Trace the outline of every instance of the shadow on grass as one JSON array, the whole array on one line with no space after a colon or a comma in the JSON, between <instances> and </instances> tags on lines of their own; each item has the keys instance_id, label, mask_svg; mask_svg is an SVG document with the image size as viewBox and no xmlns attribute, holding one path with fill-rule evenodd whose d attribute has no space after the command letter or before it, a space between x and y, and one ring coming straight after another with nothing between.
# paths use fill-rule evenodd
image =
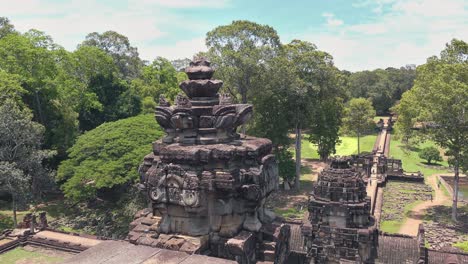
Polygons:
<instances>
[{"instance_id":1,"label":"shadow on grass","mask_svg":"<svg viewBox=\"0 0 468 264\"><path fill-rule=\"evenodd\" d=\"M301 166L301 175L305 174L309 174L313 173L313 169L308 166Z\"/></svg>"},{"instance_id":2,"label":"shadow on grass","mask_svg":"<svg viewBox=\"0 0 468 264\"><path fill-rule=\"evenodd\" d=\"M457 229L464 232L468 232L468 205L467 204L463 205L459 205L458 210L458 218L456 223L451 219L452 207L448 206L440 205L429 208L426 213L423 219L426 221L430 221L435 222L442 224L449 225L455 225Z\"/></svg>"},{"instance_id":3,"label":"shadow on grass","mask_svg":"<svg viewBox=\"0 0 468 264\"><path fill-rule=\"evenodd\" d=\"M432 163L425 162L421 162L421 164L425 165L423 166L432 167L440 167L444 165L437 163L430 162Z\"/></svg>"}]
</instances>

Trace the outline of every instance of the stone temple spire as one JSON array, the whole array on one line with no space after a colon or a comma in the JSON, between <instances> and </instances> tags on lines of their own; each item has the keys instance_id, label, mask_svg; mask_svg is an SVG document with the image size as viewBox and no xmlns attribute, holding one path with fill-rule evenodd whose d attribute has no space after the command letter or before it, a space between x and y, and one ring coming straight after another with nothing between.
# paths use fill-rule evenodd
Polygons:
<instances>
[{"instance_id":1,"label":"stone temple spire","mask_svg":"<svg viewBox=\"0 0 468 264\"><path fill-rule=\"evenodd\" d=\"M235 130L250 119L252 112L252 106L247 104L231 104L228 95L219 95L218 92L223 85L223 81L211 79L215 71L210 66L210 62L203 58L193 60L185 71L190 79L181 83L180 87L186 95L181 93L176 97L175 106L161 105L156 109L156 119L161 126L165 129L167 135L163 140L164 143L180 143L186 145L228 143L240 138Z\"/></svg>"},{"instance_id":2,"label":"stone temple spire","mask_svg":"<svg viewBox=\"0 0 468 264\"><path fill-rule=\"evenodd\" d=\"M378 238L378 233L373 216L370 215L370 200L366 192L366 185L360 173L350 166L348 158L334 158L329 166L320 173L309 198L308 215L302 227L302 232L306 241L307 254L312 263L371 263L375 256Z\"/></svg>"},{"instance_id":3,"label":"stone temple spire","mask_svg":"<svg viewBox=\"0 0 468 264\"><path fill-rule=\"evenodd\" d=\"M238 127L248 121L252 113L252 106L248 104L232 104L229 96L217 94L224 82L212 79L214 71L210 66L210 62L203 58L193 60L185 71L190 79L181 83L180 87L184 93L179 93L172 107L165 98L160 98L160 104L156 109L156 120L166 133L164 138L153 143L153 151L145 157L139 169L142 189L146 192L151 204L149 210L142 210L132 224L128 239L133 243L173 249L193 253L197 253L236 260L240 263L253 263L257 260L272 259L275 251L287 253L287 243L281 241L279 248L260 246L266 239L274 239L282 233L277 242L288 237L285 233L289 230L279 224L275 224L273 214L265 209L265 201L271 192L277 189L279 180L276 158L271 154L272 144L268 139L249 137L240 137L236 131Z\"/></svg>"}]
</instances>

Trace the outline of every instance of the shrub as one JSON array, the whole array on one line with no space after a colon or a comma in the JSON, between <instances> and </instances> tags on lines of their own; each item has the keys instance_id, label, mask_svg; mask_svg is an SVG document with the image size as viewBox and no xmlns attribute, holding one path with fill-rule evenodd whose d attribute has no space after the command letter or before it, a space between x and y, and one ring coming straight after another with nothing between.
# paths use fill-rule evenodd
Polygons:
<instances>
[{"instance_id":1,"label":"shrub","mask_svg":"<svg viewBox=\"0 0 468 264\"><path fill-rule=\"evenodd\" d=\"M279 176L284 179L282 180L289 181L290 181L294 179L295 175L295 161L294 161L292 153L286 149L280 149L275 153L278 162Z\"/></svg>"},{"instance_id":2,"label":"shrub","mask_svg":"<svg viewBox=\"0 0 468 264\"><path fill-rule=\"evenodd\" d=\"M0 232L4 231L2 230L13 228L13 221L12 217L7 215L1 214L0 215Z\"/></svg>"},{"instance_id":3,"label":"shrub","mask_svg":"<svg viewBox=\"0 0 468 264\"><path fill-rule=\"evenodd\" d=\"M424 148L419 152L419 157L422 159L426 160L428 164L431 164L432 161L442 161L442 158L439 151L436 147L432 146Z\"/></svg>"},{"instance_id":4,"label":"shrub","mask_svg":"<svg viewBox=\"0 0 468 264\"><path fill-rule=\"evenodd\" d=\"M114 122L105 123L94 129L85 133L79 137L74 145L68 150L69 158L61 163L58 170L57 179L63 183L62 188L67 198L77 201L82 201L95 198L98 190L109 190L133 182L138 179L137 168L142 161L144 156L151 151L151 143L155 140L161 137L163 133L153 117L153 115L142 115L125 119Z\"/></svg>"}]
</instances>

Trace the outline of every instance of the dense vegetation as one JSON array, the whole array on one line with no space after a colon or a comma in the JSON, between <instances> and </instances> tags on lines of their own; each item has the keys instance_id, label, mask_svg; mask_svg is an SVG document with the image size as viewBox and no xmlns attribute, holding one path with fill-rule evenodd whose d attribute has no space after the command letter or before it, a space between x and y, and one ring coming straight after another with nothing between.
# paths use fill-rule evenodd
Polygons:
<instances>
[{"instance_id":1,"label":"dense vegetation","mask_svg":"<svg viewBox=\"0 0 468 264\"><path fill-rule=\"evenodd\" d=\"M451 161L455 172L455 178L452 217L455 221L457 217L458 183L460 170L468 171L466 160L468 152L468 117L467 113L468 105L468 44L464 41L453 39L441 53L439 57L435 56L428 58L427 63L417 67L417 76L413 88L404 94L401 101L395 108L399 115L398 130L405 138L410 138L415 135L413 128L420 128L416 136L431 139L441 147L447 150L447 154L452 157Z\"/></svg>"},{"instance_id":2,"label":"dense vegetation","mask_svg":"<svg viewBox=\"0 0 468 264\"><path fill-rule=\"evenodd\" d=\"M150 143L163 134L151 116L161 94L172 101L179 91L178 83L186 79L183 69L189 62L185 57L172 62L159 56L150 62L142 59L127 37L113 31L89 33L74 51L67 51L45 33L35 29L19 33L7 18L0 19L0 119L1 126L10 128L7 133L12 138L28 139L27 148L13 157L0 154L0 182L11 182L4 191L16 202L40 202L48 191L61 190L69 202L113 201L116 206L112 210L123 227L130 216L119 218L119 209L132 202L132 184L138 177L136 170L144 155L150 151ZM303 140L312 145L319 158L324 160L340 151L340 144L346 135L358 135L358 139L373 132L372 115L397 111L401 118L397 130L404 143L415 137L414 127L417 122L437 124L437 129L424 134L449 151L455 168L468 169L466 130L467 54L465 41L453 40L442 53L440 58L430 58L427 63L418 67L410 66L352 73L335 67L332 55L320 50L312 43L300 40L283 43L274 28L248 21L235 21L230 24L217 27L206 34L207 51L197 54L209 58L217 69L215 77L224 80L223 92L230 94L237 102L254 104L255 109L252 121L240 130L250 134L271 139L279 161L281 177L295 181L295 188L299 188L301 169L301 145ZM24 191L14 192L19 186L28 186ZM7 149L1 149L1 153L13 153ZM101 218L105 220L109 212L104 212ZM16 193L33 194L16 197ZM96 217L95 212L89 212L89 217ZM95 233L108 234L110 230ZM23 131L30 131L26 138Z\"/></svg>"},{"instance_id":3,"label":"dense vegetation","mask_svg":"<svg viewBox=\"0 0 468 264\"><path fill-rule=\"evenodd\" d=\"M151 149L151 143L162 136L162 132L152 115L141 115L113 122L105 123L94 129L85 133L78 138L74 146L69 149L69 158L63 162L59 167L57 177L58 181L65 182L62 186L66 197L79 201L95 198L98 190L116 188L128 183L135 182L138 178L137 168L146 154L150 153Z\"/></svg>"},{"instance_id":4,"label":"dense vegetation","mask_svg":"<svg viewBox=\"0 0 468 264\"><path fill-rule=\"evenodd\" d=\"M429 165L433 161L437 162L442 161L442 158L439 151L436 147L432 146L422 149L419 153L419 157L426 160Z\"/></svg>"}]
</instances>

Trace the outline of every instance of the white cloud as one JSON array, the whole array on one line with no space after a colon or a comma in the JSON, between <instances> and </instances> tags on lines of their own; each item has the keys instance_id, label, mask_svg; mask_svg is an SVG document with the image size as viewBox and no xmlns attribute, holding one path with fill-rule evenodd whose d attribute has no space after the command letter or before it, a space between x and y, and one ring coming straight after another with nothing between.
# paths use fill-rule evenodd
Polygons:
<instances>
[{"instance_id":1,"label":"white cloud","mask_svg":"<svg viewBox=\"0 0 468 264\"><path fill-rule=\"evenodd\" d=\"M331 26L333 27L342 25L344 22L342 20L335 18L335 14L326 12L321 15L326 18L328 27L329 26Z\"/></svg>"},{"instance_id":2,"label":"white cloud","mask_svg":"<svg viewBox=\"0 0 468 264\"><path fill-rule=\"evenodd\" d=\"M188 8L201 7L220 8L225 7L229 4L230 0L132 0L130 1L134 4L146 4L144 5L151 4L173 8Z\"/></svg>"},{"instance_id":3,"label":"white cloud","mask_svg":"<svg viewBox=\"0 0 468 264\"><path fill-rule=\"evenodd\" d=\"M162 56L170 60L178 59L183 58L187 58L191 59L197 53L201 51L205 51L208 49L205 45L205 37L192 38L194 39L184 40L178 41L171 45L153 45L143 46L140 53L142 57L148 60L153 60L157 56Z\"/></svg>"},{"instance_id":4,"label":"white cloud","mask_svg":"<svg viewBox=\"0 0 468 264\"><path fill-rule=\"evenodd\" d=\"M350 25L344 25L338 28L330 28L325 32L307 33L300 38L316 43L319 48L328 52L333 55L336 65L340 68L354 71L359 70L403 66L407 64L423 64L427 58L433 55L439 55L445 44L453 38L464 39L468 38L468 2L461 0L447 0L443 1L433 0L379 0L375 1L364 1L357 4L355 8L367 8L372 11L376 6L383 12L375 16L372 21Z\"/></svg>"},{"instance_id":5,"label":"white cloud","mask_svg":"<svg viewBox=\"0 0 468 264\"><path fill-rule=\"evenodd\" d=\"M24 0L20 1L0 0L0 7L8 6L2 12L1 16L5 16L9 18L17 30L24 32L32 28L44 31L53 38L55 42L69 50L74 50L78 44L84 40L86 35L92 32L104 32L108 30L114 30L128 37L132 45L137 47L142 59L151 60L158 56L172 58L191 57L193 53L204 49L204 41L198 41L202 38L180 40L172 45L151 45L164 37L174 37L169 30L187 30L187 32L204 32L208 31L213 26L202 21L193 21L172 12L172 8L220 8L229 4L229 0L128 0L126 8L119 7L117 3L113 5L91 0L72 0L57 2L52 2L37 0ZM194 44L191 48L189 44Z\"/></svg>"},{"instance_id":6,"label":"white cloud","mask_svg":"<svg viewBox=\"0 0 468 264\"><path fill-rule=\"evenodd\" d=\"M103 32L107 30L113 30L128 36L133 46L137 47L143 59L151 60L160 55L170 59L187 57L191 58L196 52L206 50L203 37L206 32L215 26L202 18L195 20L190 20L175 9L220 8L229 6L232 0L131 0L106 4L100 1L86 0L49 1L41 0L0 0L1 16L7 16L19 31L23 32L32 28L42 30L53 37L54 41L71 51L91 32ZM291 37L311 41L320 48L332 54L338 67L349 70L358 70L392 66L397 67L407 64L417 64L424 63L427 57L438 54L452 38L468 39L468 2L463 0L364 0L352 5L356 7L374 11L366 21L351 24L348 20L343 21L330 12L322 14L325 26L319 28L315 27L313 33L305 32L301 35ZM170 45L158 44L162 38L175 39ZM173 35L174 31L187 32L187 36Z\"/></svg>"}]
</instances>

